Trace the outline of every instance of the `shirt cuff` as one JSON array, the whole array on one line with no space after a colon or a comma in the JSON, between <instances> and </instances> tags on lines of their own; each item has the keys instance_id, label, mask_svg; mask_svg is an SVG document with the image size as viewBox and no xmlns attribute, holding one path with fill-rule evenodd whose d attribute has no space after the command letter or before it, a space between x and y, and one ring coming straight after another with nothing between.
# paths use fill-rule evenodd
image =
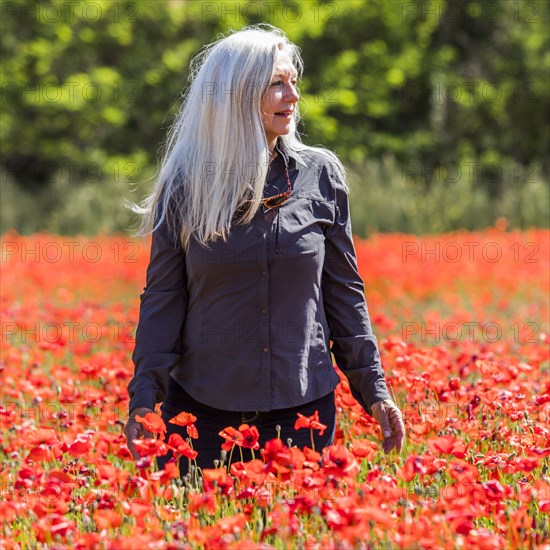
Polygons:
<instances>
[{"instance_id":1,"label":"shirt cuff","mask_svg":"<svg viewBox=\"0 0 550 550\"><path fill-rule=\"evenodd\" d=\"M354 384L350 377L350 391L352 395L369 415L373 416L371 407L375 403L381 400L388 399L393 400L388 390L384 379L378 379L368 387L359 391L355 388Z\"/></svg>"},{"instance_id":2,"label":"shirt cuff","mask_svg":"<svg viewBox=\"0 0 550 550\"><path fill-rule=\"evenodd\" d=\"M150 409L154 411L156 406L155 397L155 393L149 394L142 394L136 395L129 401L129 405L128 410L130 415L133 409L138 408L145 407Z\"/></svg>"}]
</instances>

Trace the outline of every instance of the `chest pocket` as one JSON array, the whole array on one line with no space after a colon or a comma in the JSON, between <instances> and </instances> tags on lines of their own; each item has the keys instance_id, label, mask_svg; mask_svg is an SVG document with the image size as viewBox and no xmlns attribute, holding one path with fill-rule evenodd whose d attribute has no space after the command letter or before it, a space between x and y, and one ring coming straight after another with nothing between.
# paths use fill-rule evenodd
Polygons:
<instances>
[{"instance_id":1,"label":"chest pocket","mask_svg":"<svg viewBox=\"0 0 550 550\"><path fill-rule=\"evenodd\" d=\"M241 268L248 266L256 266L261 259L265 245L257 230L253 224L246 225L235 225L232 229L226 241L224 241L221 237L210 243L208 247L204 247L193 240L188 255L188 264L199 266L202 271L213 270L213 273L219 275L219 264L239 264ZM187 268L192 270L192 266Z\"/></svg>"},{"instance_id":2,"label":"chest pocket","mask_svg":"<svg viewBox=\"0 0 550 550\"><path fill-rule=\"evenodd\" d=\"M280 216L277 240L280 250L284 250L287 256L293 255L297 256L317 254L324 241L324 232L328 226L332 224L334 217L334 208L332 202L297 196L291 196L288 202L278 210Z\"/></svg>"}]
</instances>

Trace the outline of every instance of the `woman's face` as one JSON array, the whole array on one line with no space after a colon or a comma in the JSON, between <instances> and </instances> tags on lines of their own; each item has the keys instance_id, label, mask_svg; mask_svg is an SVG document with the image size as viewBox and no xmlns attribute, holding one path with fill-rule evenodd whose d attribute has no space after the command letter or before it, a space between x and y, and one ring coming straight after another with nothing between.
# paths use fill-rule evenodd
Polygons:
<instances>
[{"instance_id":1,"label":"woman's face","mask_svg":"<svg viewBox=\"0 0 550 550\"><path fill-rule=\"evenodd\" d=\"M268 143L271 149L274 147L278 136L288 134L291 128L291 119L295 106L299 99L299 95L296 89L297 77L297 72L289 56L285 53L281 52L278 57L275 68L274 74L272 78L268 89L262 100L261 106L262 110L262 119Z\"/></svg>"}]
</instances>

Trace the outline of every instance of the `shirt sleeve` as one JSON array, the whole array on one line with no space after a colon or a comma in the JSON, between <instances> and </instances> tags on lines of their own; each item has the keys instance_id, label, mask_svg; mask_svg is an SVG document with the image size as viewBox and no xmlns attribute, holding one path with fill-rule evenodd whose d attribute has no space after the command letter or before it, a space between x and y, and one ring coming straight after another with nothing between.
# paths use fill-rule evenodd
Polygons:
<instances>
[{"instance_id":1,"label":"shirt sleeve","mask_svg":"<svg viewBox=\"0 0 550 550\"><path fill-rule=\"evenodd\" d=\"M140 297L140 306L139 319L135 337L135 345L132 357L135 368L134 375L128 386L130 399L129 408L130 413L135 407L147 407L153 410L156 403L164 400L168 389L170 371L177 363L181 355L181 334L185 318L188 299L187 280L184 251L175 238L171 237L164 222L159 228L152 233L150 259L146 274L146 285Z\"/></svg>"},{"instance_id":2,"label":"shirt sleeve","mask_svg":"<svg viewBox=\"0 0 550 550\"><path fill-rule=\"evenodd\" d=\"M349 380L351 393L368 414L372 416L371 407L375 402L384 399L391 399L385 380L385 374L381 364L377 340L372 330L367 306L364 294L364 285L358 270L349 210L349 197L347 189L337 177L331 175L335 196L335 221L325 232L325 257L323 270L322 289L325 311L332 341L331 351L335 357L337 365Z\"/></svg>"}]
</instances>

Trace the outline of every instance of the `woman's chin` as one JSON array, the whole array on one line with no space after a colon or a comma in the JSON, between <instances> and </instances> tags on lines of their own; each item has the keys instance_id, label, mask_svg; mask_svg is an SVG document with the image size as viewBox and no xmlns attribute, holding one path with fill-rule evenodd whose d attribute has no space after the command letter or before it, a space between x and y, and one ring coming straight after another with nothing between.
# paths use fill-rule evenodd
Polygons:
<instances>
[{"instance_id":1,"label":"woman's chin","mask_svg":"<svg viewBox=\"0 0 550 550\"><path fill-rule=\"evenodd\" d=\"M281 129L277 131L277 136L283 135L287 135L291 130L291 126L290 120L288 123L284 125Z\"/></svg>"}]
</instances>

